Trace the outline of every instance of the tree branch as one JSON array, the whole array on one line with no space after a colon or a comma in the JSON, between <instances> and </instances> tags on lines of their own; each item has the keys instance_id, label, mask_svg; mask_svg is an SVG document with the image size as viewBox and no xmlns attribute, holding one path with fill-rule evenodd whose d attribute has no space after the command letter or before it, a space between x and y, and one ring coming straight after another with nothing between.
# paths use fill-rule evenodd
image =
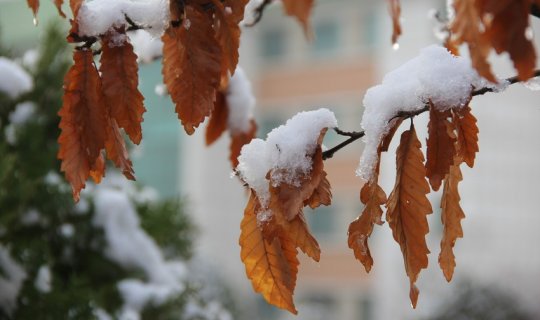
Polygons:
<instances>
[{"instance_id":1,"label":"tree branch","mask_svg":"<svg viewBox=\"0 0 540 320\"><path fill-rule=\"evenodd\" d=\"M334 147L323 152L323 160L329 159L333 157L335 153L350 144L359 139L365 135L365 131L353 132L347 132L343 131L338 128L332 128L336 133L343 136L348 136L349 138ZM412 118L425 112L429 110L429 105L425 105L423 108L413 111L400 111L393 117L389 121L389 122L397 118L401 118L405 119L408 118ZM471 96L475 96L482 95L489 92L495 92L496 88L492 87L486 87L471 91ZM513 77L507 78L504 80L510 85L520 82L518 76ZM540 77L540 70L536 70L534 73L534 77Z\"/></svg>"},{"instance_id":2,"label":"tree branch","mask_svg":"<svg viewBox=\"0 0 540 320\"><path fill-rule=\"evenodd\" d=\"M262 19L264 11L272 2L274 0L264 0L255 10L254 21L248 24L245 25L248 27L252 27L256 25Z\"/></svg>"}]
</instances>

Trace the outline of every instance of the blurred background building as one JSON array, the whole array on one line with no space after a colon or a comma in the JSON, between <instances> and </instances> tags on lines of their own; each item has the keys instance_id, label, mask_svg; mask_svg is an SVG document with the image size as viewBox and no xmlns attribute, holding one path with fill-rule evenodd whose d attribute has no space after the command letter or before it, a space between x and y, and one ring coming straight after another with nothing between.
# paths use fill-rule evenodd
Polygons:
<instances>
[{"instance_id":1,"label":"blurred background building","mask_svg":"<svg viewBox=\"0 0 540 320\"><path fill-rule=\"evenodd\" d=\"M362 149L362 143L352 144L324 163L334 194L333 205L308 214L309 224L322 248L321 263L315 263L302 256L295 298L300 314L295 317L266 304L252 289L240 260L238 241L239 227L247 197L245 190L237 180L232 178L227 154L228 136L210 148L205 148L203 129L190 138L181 130L168 97L159 96L153 91L161 83L160 62L141 67L141 85L148 111L143 125L144 139L142 145L134 150L135 171L139 180L155 187L164 195L180 195L187 200L190 212L200 227L200 236L196 250L199 258L212 264L215 273L224 279L234 290L238 304L246 319L340 319L345 320L442 319L447 307L455 302L455 311L472 301L473 307L503 315L502 305L493 295L511 303L508 309L527 310L530 319L540 319L540 212L536 200L540 193L539 138L540 102L538 93L519 85L512 86L504 93L475 97L472 107L480 129L480 149L474 169L464 169L464 179L460 186L462 205L467 216L463 223L465 238L458 240L455 250L457 265L452 283L447 283L437 263L442 228L440 223L439 194L431 196L434 212L429 218L430 230L427 243L431 251L429 268L421 273L418 283L420 297L416 311L411 308L401 252L387 225L375 228L370 244L375 262L370 275L366 273L347 245L347 226L361 211L359 192L363 182L354 174ZM317 0L312 20L315 37L311 42L306 40L300 26L292 19L284 16L280 4L269 7L260 23L243 31L240 63L251 78L257 99L256 117L261 138L299 111L326 107L335 112L342 130L360 130L363 95L369 87L380 83L384 74L417 55L421 48L440 41L434 34L436 23L429 15L434 10L445 11L446 1L411 0L402 2L402 25L404 34L399 40L399 50L394 50L390 42L391 27L385 1L351 0ZM9 1L0 1L0 36L20 49L29 48L39 32L31 26L32 17L23 0ZM394 175L392 151L383 158L382 184L387 193L392 189ZM494 57L496 73L502 77L515 75L510 62L504 57ZM53 6L43 0L40 24L55 15ZM424 115L415 119L421 141L425 142L424 125L428 121ZM324 142L329 148L343 140L330 132ZM500 319L490 314L466 319ZM533 20L533 30L540 30L539 21ZM464 302L460 297L472 297Z\"/></svg>"}]
</instances>

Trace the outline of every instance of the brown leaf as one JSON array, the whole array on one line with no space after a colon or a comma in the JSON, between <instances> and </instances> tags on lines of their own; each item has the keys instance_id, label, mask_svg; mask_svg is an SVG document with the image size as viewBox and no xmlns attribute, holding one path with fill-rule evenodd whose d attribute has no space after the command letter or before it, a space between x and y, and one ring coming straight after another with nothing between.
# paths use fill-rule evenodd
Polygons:
<instances>
[{"instance_id":1,"label":"brown leaf","mask_svg":"<svg viewBox=\"0 0 540 320\"><path fill-rule=\"evenodd\" d=\"M135 180L134 171L132 167L132 163L129 159L127 149L126 150L125 142L121 134L118 126L116 122L113 118L108 118L107 139L105 144L107 157L120 169L126 178L131 180Z\"/></svg>"},{"instance_id":2,"label":"brown leaf","mask_svg":"<svg viewBox=\"0 0 540 320\"><path fill-rule=\"evenodd\" d=\"M102 152L100 155L96 160L91 170L89 176L93 179L96 184L99 184L104 176L105 176L105 158Z\"/></svg>"},{"instance_id":3,"label":"brown leaf","mask_svg":"<svg viewBox=\"0 0 540 320\"><path fill-rule=\"evenodd\" d=\"M458 155L471 169L474 165L475 155L479 150L478 143L478 136L479 130L476 123L477 122L476 118L472 115L470 106L466 106L460 109L454 110L453 120L456 128L457 134Z\"/></svg>"},{"instance_id":4,"label":"brown leaf","mask_svg":"<svg viewBox=\"0 0 540 320\"><path fill-rule=\"evenodd\" d=\"M61 133L58 140L60 146L58 156L61 161L61 169L65 174L66 178L71 185L74 199L78 202L80 190L85 187L85 182L105 145L106 135L106 111L101 94L101 82L93 61L93 55L90 50L74 51L74 64L67 73L64 80L64 88L63 105L59 112Z\"/></svg>"},{"instance_id":5,"label":"brown leaf","mask_svg":"<svg viewBox=\"0 0 540 320\"><path fill-rule=\"evenodd\" d=\"M359 217L350 224L348 231L348 245L353 251L355 256L363 265L367 273L372 269L373 261L368 244L368 239L371 235L375 224L382 225L382 210L381 206L387 202L387 197L384 191L378 184L378 179L381 157L381 152L386 152L395 133L403 121L403 118L397 118L389 123L390 129L384 136L378 148L378 160L375 167L376 168L373 179L364 184L360 192L360 200L364 205L364 209Z\"/></svg>"},{"instance_id":6,"label":"brown leaf","mask_svg":"<svg viewBox=\"0 0 540 320\"><path fill-rule=\"evenodd\" d=\"M247 132L239 132L231 133L230 154L229 158L231 162L232 167L235 168L238 166L238 158L240 154L242 147L256 137L257 125L253 118L250 123L250 130Z\"/></svg>"},{"instance_id":7,"label":"brown leaf","mask_svg":"<svg viewBox=\"0 0 540 320\"><path fill-rule=\"evenodd\" d=\"M386 203L387 199L386 195L382 188L378 185L376 179L363 185L360 195L361 201L365 206L361 216L351 223L348 230L348 245L353 251L355 256L363 265L367 273L372 269L373 261L368 244L368 239L372 233L373 229L375 223L382 224L381 218L383 213L381 206Z\"/></svg>"},{"instance_id":8,"label":"brown leaf","mask_svg":"<svg viewBox=\"0 0 540 320\"><path fill-rule=\"evenodd\" d=\"M426 170L426 177L428 178L433 190L437 191L439 188L444 178L453 164L454 158L456 152L455 145L456 140L455 135L451 129L449 120L452 116L451 110L443 111L436 110L436 107L430 104L430 119L428 125L427 153Z\"/></svg>"},{"instance_id":9,"label":"brown leaf","mask_svg":"<svg viewBox=\"0 0 540 320\"><path fill-rule=\"evenodd\" d=\"M330 206L332 197L330 181L326 178L327 174L325 171L322 171L320 181L317 187L313 192L310 198L304 201L304 206L308 206L313 209L317 208L321 205Z\"/></svg>"},{"instance_id":10,"label":"brown leaf","mask_svg":"<svg viewBox=\"0 0 540 320\"><path fill-rule=\"evenodd\" d=\"M387 208L387 219L395 239L399 244L404 257L405 269L410 281L410 294L412 305L416 306L418 295L418 290L414 285L422 268L427 268L429 251L425 240L425 236L429 230L426 216L432 212L432 208L426 196L431 191L425 177L424 158L421 151L421 144L417 137L412 123L410 130L404 132L401 137L400 144L396 152L397 156L396 165L397 169L396 182L393 190L388 199Z\"/></svg>"},{"instance_id":11,"label":"brown leaf","mask_svg":"<svg viewBox=\"0 0 540 320\"><path fill-rule=\"evenodd\" d=\"M209 118L208 124L206 128L206 133L205 137L206 145L208 146L214 143L223 133L227 128L228 116L229 114L228 107L224 93L218 92L216 95L216 99L214 103L214 108Z\"/></svg>"},{"instance_id":12,"label":"brown leaf","mask_svg":"<svg viewBox=\"0 0 540 320\"><path fill-rule=\"evenodd\" d=\"M313 162L311 172L306 176L301 177L300 180L299 185L293 185L283 182L277 187L270 183L270 202L269 207L273 214L282 214L287 220L291 220L300 212L304 205L304 201L310 199L312 195L319 185L323 175L324 170L324 166L322 158L322 150L320 146L318 146L312 158Z\"/></svg>"},{"instance_id":13,"label":"brown leaf","mask_svg":"<svg viewBox=\"0 0 540 320\"><path fill-rule=\"evenodd\" d=\"M293 220L289 222L288 226L285 231L287 236L294 244L296 248L298 248L308 256L314 260L319 263L321 251L318 243L315 239L310 232L303 213L299 213Z\"/></svg>"},{"instance_id":14,"label":"brown leaf","mask_svg":"<svg viewBox=\"0 0 540 320\"><path fill-rule=\"evenodd\" d=\"M282 0L286 14L290 16L294 16L299 21L302 26L307 37L311 38L312 31L310 21L310 17L314 4L314 0Z\"/></svg>"},{"instance_id":15,"label":"brown leaf","mask_svg":"<svg viewBox=\"0 0 540 320\"><path fill-rule=\"evenodd\" d=\"M230 8L231 10L232 19L238 24L239 23L243 20L245 8L249 0L226 0L222 1L224 8Z\"/></svg>"},{"instance_id":16,"label":"brown leaf","mask_svg":"<svg viewBox=\"0 0 540 320\"><path fill-rule=\"evenodd\" d=\"M119 127L123 128L133 143L139 144L142 138L141 122L143 121L143 113L146 111L143 105L144 98L138 89L138 70L137 57L133 50L133 46L127 41L120 45L112 45L112 39L115 35L109 33L102 39L102 50L100 70L102 78L103 88L103 95L110 109L110 115L116 122Z\"/></svg>"},{"instance_id":17,"label":"brown leaf","mask_svg":"<svg viewBox=\"0 0 540 320\"><path fill-rule=\"evenodd\" d=\"M60 16L64 18L67 18L62 10L62 6L64 2L64 0L54 0L54 3L57 9Z\"/></svg>"},{"instance_id":18,"label":"brown leaf","mask_svg":"<svg viewBox=\"0 0 540 320\"><path fill-rule=\"evenodd\" d=\"M39 8L39 4L40 6L39 0L27 0L27 3L28 7L32 10L34 17L37 17L37 15Z\"/></svg>"},{"instance_id":19,"label":"brown leaf","mask_svg":"<svg viewBox=\"0 0 540 320\"><path fill-rule=\"evenodd\" d=\"M457 161L451 168L445 180L442 198L441 201L441 218L444 226L443 233L443 237L441 241L441 251L438 260L441 268L447 281L450 282L452 278L456 264L453 249L457 238L463 238L463 231L461 225L461 220L466 217L459 203L460 199L458 188L458 184L462 179L461 171L459 167L460 161Z\"/></svg>"},{"instance_id":20,"label":"brown leaf","mask_svg":"<svg viewBox=\"0 0 540 320\"><path fill-rule=\"evenodd\" d=\"M482 36L489 41L498 54L508 52L518 72L519 79L523 81L533 76L536 63L536 53L532 41L527 38L527 30L529 27L529 16L531 0L477 0L476 3L484 19L485 31Z\"/></svg>"},{"instance_id":21,"label":"brown leaf","mask_svg":"<svg viewBox=\"0 0 540 320\"><path fill-rule=\"evenodd\" d=\"M391 40L393 44L397 43L398 38L401 34L402 33L401 29L400 20L401 9L399 0L388 0L389 10L392 20L392 30L393 28Z\"/></svg>"},{"instance_id":22,"label":"brown leaf","mask_svg":"<svg viewBox=\"0 0 540 320\"><path fill-rule=\"evenodd\" d=\"M210 114L213 109L216 92L220 82L221 66L220 68L221 52L219 44L215 38L211 18L200 8L187 5L185 9L185 15L182 25L176 26L172 24L165 32L162 38L164 44L163 51L163 69L164 81L176 106L176 111L187 133L193 134L197 126Z\"/></svg>"},{"instance_id":23,"label":"brown leaf","mask_svg":"<svg viewBox=\"0 0 540 320\"><path fill-rule=\"evenodd\" d=\"M262 233L257 224L257 217L255 212L256 206L256 197L253 192L244 214L244 217L241 224L241 233L239 242L241 247L241 259L246 268L246 273L252 284L255 291L261 293L268 303L287 310L295 314L297 313L293 300L293 293L296 283L296 279L299 263L297 259L297 252L292 242L284 238L276 237L270 241L265 240Z\"/></svg>"},{"instance_id":24,"label":"brown leaf","mask_svg":"<svg viewBox=\"0 0 540 320\"><path fill-rule=\"evenodd\" d=\"M451 41L452 47L456 47L463 43L467 43L469 50L473 66L481 76L492 82L498 82L491 71L490 65L487 60L491 47L482 34L482 27L481 13L477 8L475 1L467 0L455 0L453 4L455 12L455 18L450 25L451 35Z\"/></svg>"},{"instance_id":25,"label":"brown leaf","mask_svg":"<svg viewBox=\"0 0 540 320\"><path fill-rule=\"evenodd\" d=\"M211 0L215 7L215 18L214 27L216 31L216 37L220 45L223 52L221 62L221 72L222 84L226 84L229 78L229 74L231 77L235 72L239 57L238 51L240 44L240 33L239 21L236 20L237 15L233 14L232 9L230 13L227 13L223 4L217 0Z\"/></svg>"}]
</instances>

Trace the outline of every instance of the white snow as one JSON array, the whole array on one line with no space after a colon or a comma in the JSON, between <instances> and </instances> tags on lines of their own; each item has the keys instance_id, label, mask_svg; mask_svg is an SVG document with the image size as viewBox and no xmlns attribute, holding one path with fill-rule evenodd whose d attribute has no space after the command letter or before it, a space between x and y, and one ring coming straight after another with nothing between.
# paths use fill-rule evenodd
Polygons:
<instances>
[{"instance_id":1,"label":"white snow","mask_svg":"<svg viewBox=\"0 0 540 320\"><path fill-rule=\"evenodd\" d=\"M235 71L234 75L230 78L226 98L227 104L229 108L228 123L228 128L232 134L249 132L250 128L250 123L253 118L253 111L256 101L252 89L251 84L248 78L242 68L238 66Z\"/></svg>"},{"instance_id":2,"label":"white snow","mask_svg":"<svg viewBox=\"0 0 540 320\"><path fill-rule=\"evenodd\" d=\"M52 288L51 284L52 280L52 277L51 272L49 266L45 265L42 265L38 270L38 271L34 284L37 290L43 293L47 293L50 292Z\"/></svg>"},{"instance_id":3,"label":"white snow","mask_svg":"<svg viewBox=\"0 0 540 320\"><path fill-rule=\"evenodd\" d=\"M530 90L535 91L539 91L540 89L540 77L534 77L525 82L523 82L523 85Z\"/></svg>"},{"instance_id":4,"label":"white snow","mask_svg":"<svg viewBox=\"0 0 540 320\"><path fill-rule=\"evenodd\" d=\"M105 33L113 27L119 27L127 24L125 16L127 15L130 19L138 25L147 28L148 32L157 37L161 35L168 24L169 18L169 1L165 0L117 0L113 1L107 0L88 0L84 2L79 11L78 18L80 35L89 36L97 36Z\"/></svg>"},{"instance_id":5,"label":"white snow","mask_svg":"<svg viewBox=\"0 0 540 320\"><path fill-rule=\"evenodd\" d=\"M309 174L312 166L311 156L315 151L320 133L322 129L337 127L337 121L333 113L324 107L315 111L301 112L288 120L286 124L272 130L268 135L266 141L261 139L255 139L243 147L239 159L239 164L236 169L241 179L249 185L256 193L263 208L267 206L269 198L269 180L265 179L269 171L272 184L276 186L283 182L293 185L298 185L301 177Z\"/></svg>"},{"instance_id":6,"label":"white snow","mask_svg":"<svg viewBox=\"0 0 540 320\"><path fill-rule=\"evenodd\" d=\"M145 30L138 30L129 33L129 37L134 48L135 53L138 57L139 62L149 63L157 59L162 56L163 43L160 38L154 36Z\"/></svg>"},{"instance_id":7,"label":"white snow","mask_svg":"<svg viewBox=\"0 0 540 320\"><path fill-rule=\"evenodd\" d=\"M26 124L24 123L28 122L35 113L36 109L36 107L35 103L28 101L27 102L23 102L16 105L15 110L10 113L9 116L9 120L12 124L19 125Z\"/></svg>"},{"instance_id":8,"label":"white snow","mask_svg":"<svg viewBox=\"0 0 540 320\"><path fill-rule=\"evenodd\" d=\"M30 226L38 224L41 222L41 216L40 212L36 209L34 208L30 208L25 212L21 215L20 219L21 223L25 226Z\"/></svg>"},{"instance_id":9,"label":"white snow","mask_svg":"<svg viewBox=\"0 0 540 320\"><path fill-rule=\"evenodd\" d=\"M31 90L33 86L33 81L30 75L20 66L16 63L11 60L4 57L0 57L0 92L4 93L12 99L17 97L23 93L27 92Z\"/></svg>"},{"instance_id":10,"label":"white snow","mask_svg":"<svg viewBox=\"0 0 540 320\"><path fill-rule=\"evenodd\" d=\"M466 104L473 89L488 86L488 81L480 77L472 67L469 58L452 56L444 47L433 45L422 49L419 55L385 76L381 84L370 88L366 93L363 101L365 109L361 124L365 132L365 148L361 158L357 173L362 179L369 180L372 176L374 168L377 161L377 148L383 136L390 129L388 123L400 111L410 112L422 109L428 101L432 101L436 108L443 110L462 107ZM503 84L493 86L498 90L505 86Z\"/></svg>"},{"instance_id":11,"label":"white snow","mask_svg":"<svg viewBox=\"0 0 540 320\"><path fill-rule=\"evenodd\" d=\"M26 277L27 276L25 271L10 255L7 248L6 248L0 244L0 270L3 272L0 272L0 308L4 310L10 315L15 310L17 303L17 299L19 292Z\"/></svg>"},{"instance_id":12,"label":"white snow","mask_svg":"<svg viewBox=\"0 0 540 320\"><path fill-rule=\"evenodd\" d=\"M95 208L94 225L103 228L107 245L105 249L106 256L126 268L143 270L148 282L143 282L136 279L126 279L117 285L123 297L126 315L136 315L148 303L161 303L184 290L184 281L187 272L184 264L179 261L167 261L153 239L141 228L139 219L126 191L119 188L114 179L108 183L106 178L102 184L96 187L94 200Z\"/></svg>"},{"instance_id":13,"label":"white snow","mask_svg":"<svg viewBox=\"0 0 540 320\"><path fill-rule=\"evenodd\" d=\"M65 223L61 225L59 229L61 235L66 238L72 238L75 233L75 229L73 225L68 223Z\"/></svg>"}]
</instances>

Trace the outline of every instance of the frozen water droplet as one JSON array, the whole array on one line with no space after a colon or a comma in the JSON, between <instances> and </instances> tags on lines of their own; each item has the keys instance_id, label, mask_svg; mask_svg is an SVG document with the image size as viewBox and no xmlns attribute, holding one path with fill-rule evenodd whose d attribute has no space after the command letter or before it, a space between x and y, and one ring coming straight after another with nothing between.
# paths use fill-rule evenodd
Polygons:
<instances>
[{"instance_id":1,"label":"frozen water droplet","mask_svg":"<svg viewBox=\"0 0 540 320\"><path fill-rule=\"evenodd\" d=\"M183 27L187 30L189 30L191 25L191 21L189 19L185 19L183 23Z\"/></svg>"},{"instance_id":2,"label":"frozen water droplet","mask_svg":"<svg viewBox=\"0 0 540 320\"><path fill-rule=\"evenodd\" d=\"M397 42L392 45L393 50L398 50L400 46L399 47L399 42L398 44Z\"/></svg>"},{"instance_id":3,"label":"frozen water droplet","mask_svg":"<svg viewBox=\"0 0 540 320\"><path fill-rule=\"evenodd\" d=\"M523 83L524 85L524 86L533 91L539 91L540 89L540 77L534 77Z\"/></svg>"},{"instance_id":4,"label":"frozen water droplet","mask_svg":"<svg viewBox=\"0 0 540 320\"><path fill-rule=\"evenodd\" d=\"M33 21L34 26L37 26L38 22L37 18L35 17L34 16Z\"/></svg>"},{"instance_id":5,"label":"frozen water droplet","mask_svg":"<svg viewBox=\"0 0 540 320\"><path fill-rule=\"evenodd\" d=\"M534 34L533 30L530 26L526 28L525 32L525 36L527 40L532 40L534 36Z\"/></svg>"}]
</instances>

